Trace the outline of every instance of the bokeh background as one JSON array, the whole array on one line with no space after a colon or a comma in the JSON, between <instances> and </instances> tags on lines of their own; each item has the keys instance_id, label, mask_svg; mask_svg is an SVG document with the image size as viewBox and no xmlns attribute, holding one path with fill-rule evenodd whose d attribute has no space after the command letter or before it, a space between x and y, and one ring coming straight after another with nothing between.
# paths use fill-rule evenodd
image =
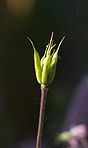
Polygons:
<instances>
[{"instance_id":1,"label":"bokeh background","mask_svg":"<svg viewBox=\"0 0 88 148\"><path fill-rule=\"evenodd\" d=\"M33 41L37 50L42 58L46 46L49 42L52 30L54 33L54 42L58 44L64 35L66 37L60 49L59 55L60 57L57 64L57 68L55 78L49 89L47 100L45 119L43 136L43 140L46 144L48 148L56 147L54 142L55 135L61 131L64 127L69 106L72 97L78 85L81 80L88 72L88 1L86 0L83 1L79 0L42 0L44 1L36 0L0 0L0 148L26 148L30 147L31 148L36 146L30 146L31 143L35 145L37 131L39 111L40 99L41 92L40 91L40 86L37 82L35 77L33 57L33 50L29 42L26 37L29 36Z\"/></svg>"}]
</instances>

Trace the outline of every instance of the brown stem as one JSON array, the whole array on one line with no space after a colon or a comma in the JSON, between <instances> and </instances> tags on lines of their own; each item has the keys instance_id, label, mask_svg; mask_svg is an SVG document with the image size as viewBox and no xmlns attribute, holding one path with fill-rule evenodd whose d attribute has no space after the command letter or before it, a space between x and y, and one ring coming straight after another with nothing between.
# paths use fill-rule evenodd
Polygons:
<instances>
[{"instance_id":1,"label":"brown stem","mask_svg":"<svg viewBox=\"0 0 88 148\"><path fill-rule=\"evenodd\" d=\"M48 88L41 87L41 96L40 109L40 114L39 119L38 130L37 137L36 148L41 148L41 144L42 134L43 126L44 122L43 124L44 120L44 114L45 110L46 98L47 93L48 89Z\"/></svg>"}]
</instances>

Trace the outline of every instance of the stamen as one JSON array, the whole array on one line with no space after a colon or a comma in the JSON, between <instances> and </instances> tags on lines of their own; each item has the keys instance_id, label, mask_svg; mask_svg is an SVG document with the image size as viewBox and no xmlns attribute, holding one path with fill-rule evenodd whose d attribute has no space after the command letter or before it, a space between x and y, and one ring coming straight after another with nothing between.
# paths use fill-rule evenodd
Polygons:
<instances>
[{"instance_id":1,"label":"stamen","mask_svg":"<svg viewBox=\"0 0 88 148\"><path fill-rule=\"evenodd\" d=\"M46 57L47 49L47 47L45 50L44 57Z\"/></svg>"},{"instance_id":2,"label":"stamen","mask_svg":"<svg viewBox=\"0 0 88 148\"><path fill-rule=\"evenodd\" d=\"M49 55L50 53L52 48L53 42L52 38L53 40L53 36L54 32L52 32L50 41L48 51Z\"/></svg>"},{"instance_id":3,"label":"stamen","mask_svg":"<svg viewBox=\"0 0 88 148\"><path fill-rule=\"evenodd\" d=\"M50 44L49 44L51 47L53 36L54 32L53 31L51 35Z\"/></svg>"},{"instance_id":4,"label":"stamen","mask_svg":"<svg viewBox=\"0 0 88 148\"><path fill-rule=\"evenodd\" d=\"M49 42L46 46L47 50L49 47Z\"/></svg>"},{"instance_id":5,"label":"stamen","mask_svg":"<svg viewBox=\"0 0 88 148\"><path fill-rule=\"evenodd\" d=\"M51 51L56 45L55 43L51 48Z\"/></svg>"},{"instance_id":6,"label":"stamen","mask_svg":"<svg viewBox=\"0 0 88 148\"><path fill-rule=\"evenodd\" d=\"M55 49L54 49L52 54L51 57L54 55L55 51Z\"/></svg>"}]
</instances>

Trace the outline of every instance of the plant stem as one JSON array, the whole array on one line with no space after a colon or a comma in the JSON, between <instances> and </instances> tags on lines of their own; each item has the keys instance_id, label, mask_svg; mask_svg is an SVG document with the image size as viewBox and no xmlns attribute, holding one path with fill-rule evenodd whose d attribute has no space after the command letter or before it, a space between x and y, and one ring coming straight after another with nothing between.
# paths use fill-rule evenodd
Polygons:
<instances>
[{"instance_id":1,"label":"plant stem","mask_svg":"<svg viewBox=\"0 0 88 148\"><path fill-rule=\"evenodd\" d=\"M41 88L41 96L40 109L39 122L38 127L37 140L36 144L36 148L41 148L41 145L42 133L44 121L44 115L45 109L46 99L48 88L42 87Z\"/></svg>"}]
</instances>

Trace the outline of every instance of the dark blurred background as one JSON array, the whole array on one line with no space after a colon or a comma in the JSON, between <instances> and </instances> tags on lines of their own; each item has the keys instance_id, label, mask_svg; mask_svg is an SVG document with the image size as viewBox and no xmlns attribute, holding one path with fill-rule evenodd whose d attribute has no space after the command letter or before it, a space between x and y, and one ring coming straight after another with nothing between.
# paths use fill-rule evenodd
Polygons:
<instances>
[{"instance_id":1,"label":"dark blurred background","mask_svg":"<svg viewBox=\"0 0 88 148\"><path fill-rule=\"evenodd\" d=\"M78 84L88 71L88 1L86 0L83 1L79 0L42 0L44 1L36 0L0 0L0 148L28 148L27 143L32 140L34 144L36 140L39 113L40 97L41 93L40 90L40 86L37 82L35 77L33 57L33 50L29 42L26 37L29 36L33 41L37 50L42 58L46 46L49 42L52 30L54 33L54 42L58 44L64 35L66 37L60 49L59 56L62 57L58 61L56 73L55 78L49 89L47 100L44 128L43 137L43 141L48 144L48 148L56 146L51 142L54 138L56 133L60 132L63 127L71 98ZM28 146L31 148L33 146Z\"/></svg>"}]
</instances>

